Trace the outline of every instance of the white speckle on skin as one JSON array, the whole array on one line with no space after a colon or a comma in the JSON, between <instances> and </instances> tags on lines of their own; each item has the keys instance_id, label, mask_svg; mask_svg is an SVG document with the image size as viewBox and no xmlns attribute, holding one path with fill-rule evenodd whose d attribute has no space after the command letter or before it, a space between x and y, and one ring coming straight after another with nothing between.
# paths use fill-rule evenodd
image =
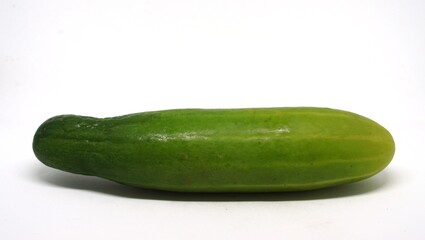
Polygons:
<instances>
[{"instance_id":1,"label":"white speckle on skin","mask_svg":"<svg viewBox=\"0 0 425 240\"><path fill-rule=\"evenodd\" d=\"M169 135L163 134L155 134L156 141L157 140L163 142L167 142L167 141L172 139Z\"/></svg>"},{"instance_id":2,"label":"white speckle on skin","mask_svg":"<svg viewBox=\"0 0 425 240\"><path fill-rule=\"evenodd\" d=\"M280 128L273 131L273 132L280 133L290 133L290 129L287 127L282 127L284 128Z\"/></svg>"},{"instance_id":3,"label":"white speckle on skin","mask_svg":"<svg viewBox=\"0 0 425 240\"><path fill-rule=\"evenodd\" d=\"M184 132L186 133L170 134L152 134L146 137L141 137L143 136L138 137L138 140L149 139L157 141L164 142L175 140L184 140L203 139L208 139L208 137L201 135L195 132Z\"/></svg>"},{"instance_id":4,"label":"white speckle on skin","mask_svg":"<svg viewBox=\"0 0 425 240\"><path fill-rule=\"evenodd\" d=\"M207 139L208 137L197 134L199 133L193 132L185 132L187 133L178 134L178 138L185 140L198 139Z\"/></svg>"},{"instance_id":5,"label":"white speckle on skin","mask_svg":"<svg viewBox=\"0 0 425 240\"><path fill-rule=\"evenodd\" d=\"M286 126L276 129L258 129L254 131L257 133L290 133L290 129L287 127Z\"/></svg>"}]
</instances>

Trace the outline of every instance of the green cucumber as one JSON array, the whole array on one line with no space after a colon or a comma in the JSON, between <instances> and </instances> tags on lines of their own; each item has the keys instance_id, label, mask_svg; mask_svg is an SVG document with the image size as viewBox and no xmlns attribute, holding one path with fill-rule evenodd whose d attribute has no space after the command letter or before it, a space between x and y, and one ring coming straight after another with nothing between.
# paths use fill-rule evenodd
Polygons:
<instances>
[{"instance_id":1,"label":"green cucumber","mask_svg":"<svg viewBox=\"0 0 425 240\"><path fill-rule=\"evenodd\" d=\"M268 192L297 191L323 188L357 181L373 176L385 168L393 158L395 146L392 136L384 127L369 119L350 112L325 108L294 107L290 108L212 109L178 109L139 113L109 118L100 118L72 115L60 115L47 120L39 127L34 136L33 149L36 156L45 165L72 173L96 176L124 184L143 188L187 192Z\"/></svg>"}]
</instances>

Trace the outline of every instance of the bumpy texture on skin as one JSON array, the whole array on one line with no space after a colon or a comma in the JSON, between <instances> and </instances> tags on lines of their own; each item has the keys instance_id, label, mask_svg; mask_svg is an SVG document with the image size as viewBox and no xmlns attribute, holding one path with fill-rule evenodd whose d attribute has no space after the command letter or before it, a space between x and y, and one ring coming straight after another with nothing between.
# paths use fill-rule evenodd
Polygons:
<instances>
[{"instance_id":1,"label":"bumpy texture on skin","mask_svg":"<svg viewBox=\"0 0 425 240\"><path fill-rule=\"evenodd\" d=\"M323 188L358 181L372 176L384 169L392 160L395 149L393 138L387 130L372 120L353 113L333 109L300 107L295 108L219 109L181 109L139 113L105 119L72 115L63 115L54 117L41 124L34 137L33 149L38 159L48 166L77 174L93 175L129 185L153 189L190 192L263 192L296 191Z\"/></svg>"}]
</instances>

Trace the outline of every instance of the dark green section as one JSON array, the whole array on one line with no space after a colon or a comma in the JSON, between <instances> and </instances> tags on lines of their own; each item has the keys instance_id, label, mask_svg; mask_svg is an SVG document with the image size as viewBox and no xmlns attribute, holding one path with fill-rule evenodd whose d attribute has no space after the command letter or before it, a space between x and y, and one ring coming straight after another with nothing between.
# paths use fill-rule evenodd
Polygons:
<instances>
[{"instance_id":1,"label":"dark green section","mask_svg":"<svg viewBox=\"0 0 425 240\"><path fill-rule=\"evenodd\" d=\"M357 181L372 176L386 167L392 159L395 149L393 140L389 132L377 123L356 114L338 110L319 108L267 108L265 109L184 109L142 113L103 119L70 115L58 116L48 120L39 127L34 138L33 148L38 159L49 166L70 172L98 176L130 185L163 190L219 192L234 191L293 191L319 188Z\"/></svg>"}]
</instances>

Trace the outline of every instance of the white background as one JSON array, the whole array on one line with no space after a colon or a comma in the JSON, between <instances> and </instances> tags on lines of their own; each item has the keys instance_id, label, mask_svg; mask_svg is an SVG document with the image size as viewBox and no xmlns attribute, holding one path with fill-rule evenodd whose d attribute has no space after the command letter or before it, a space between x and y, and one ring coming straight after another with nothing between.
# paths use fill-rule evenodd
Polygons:
<instances>
[{"instance_id":1,"label":"white background","mask_svg":"<svg viewBox=\"0 0 425 240\"><path fill-rule=\"evenodd\" d=\"M309 239L425 239L425 108L425 0L351 1L206 0L42 1L22 1L1 0L0 8L0 239ZM144 111L177 108L193 108L273 107L277 106L312 106L337 108L355 112L375 120L387 128L395 138L397 150L392 163L380 174L368 180L347 186L312 192L276 194L183 194L138 190L104 180L65 173L46 167L35 158L31 145L34 132L43 121L52 116L67 113L104 117Z\"/></svg>"}]
</instances>

